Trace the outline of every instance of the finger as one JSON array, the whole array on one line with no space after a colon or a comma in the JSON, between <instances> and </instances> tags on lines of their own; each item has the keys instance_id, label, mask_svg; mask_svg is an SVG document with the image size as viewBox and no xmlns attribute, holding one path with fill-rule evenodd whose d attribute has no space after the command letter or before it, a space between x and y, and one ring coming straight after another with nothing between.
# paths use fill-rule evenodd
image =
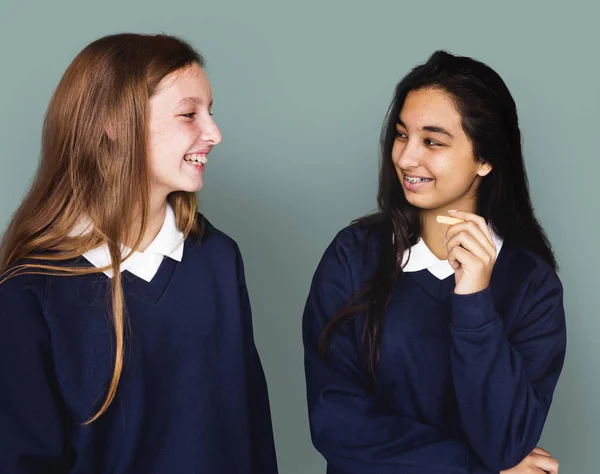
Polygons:
<instances>
[{"instance_id":1,"label":"finger","mask_svg":"<svg viewBox=\"0 0 600 474\"><path fill-rule=\"evenodd\" d=\"M457 259L455 255L455 251L456 250L452 249L448 251L448 253L447 260L451 267L455 270L460 266L460 262Z\"/></svg>"},{"instance_id":2,"label":"finger","mask_svg":"<svg viewBox=\"0 0 600 474\"><path fill-rule=\"evenodd\" d=\"M461 232L453 236L446 244L449 253L455 246L461 246L471 253L486 265L493 262L493 257L489 254L490 250L483 247L480 241L471 234L467 232Z\"/></svg>"},{"instance_id":3,"label":"finger","mask_svg":"<svg viewBox=\"0 0 600 474\"><path fill-rule=\"evenodd\" d=\"M448 240L457 233L466 230L481 241L482 245L490 249L491 253L495 255L496 247L487 227L482 228L477 222L471 221L464 221L464 222L452 225L447 229L446 236Z\"/></svg>"},{"instance_id":4,"label":"finger","mask_svg":"<svg viewBox=\"0 0 600 474\"><path fill-rule=\"evenodd\" d=\"M538 446L536 446L532 452L538 454L551 457L551 453L544 449Z\"/></svg>"},{"instance_id":5,"label":"finger","mask_svg":"<svg viewBox=\"0 0 600 474\"><path fill-rule=\"evenodd\" d=\"M558 474L559 464L557 460L551 457L545 456L547 455L532 454L532 460L535 466L543 470L552 474Z\"/></svg>"},{"instance_id":6,"label":"finger","mask_svg":"<svg viewBox=\"0 0 600 474\"><path fill-rule=\"evenodd\" d=\"M465 220L463 221L474 222L478 226L492 245L494 244L492 236L488 225L484 218L476 214L464 211L460 211L450 212L449 210L450 216L457 218Z\"/></svg>"},{"instance_id":7,"label":"finger","mask_svg":"<svg viewBox=\"0 0 600 474\"><path fill-rule=\"evenodd\" d=\"M471 253L467 250L460 246L455 246L448 254L448 261L454 270L459 267L457 266L473 267L480 263L481 261Z\"/></svg>"},{"instance_id":8,"label":"finger","mask_svg":"<svg viewBox=\"0 0 600 474\"><path fill-rule=\"evenodd\" d=\"M487 252L490 257L495 261L496 253L496 248L493 242L491 242L481 230L478 225L472 222L465 222L453 225L449 227L446 233L446 242L450 241L454 236L462 232L467 232L475 238Z\"/></svg>"}]
</instances>

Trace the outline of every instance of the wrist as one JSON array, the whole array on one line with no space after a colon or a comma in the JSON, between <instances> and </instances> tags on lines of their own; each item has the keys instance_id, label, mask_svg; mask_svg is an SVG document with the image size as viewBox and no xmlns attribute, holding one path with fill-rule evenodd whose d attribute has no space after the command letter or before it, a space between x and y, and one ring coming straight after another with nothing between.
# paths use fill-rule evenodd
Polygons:
<instances>
[{"instance_id":1,"label":"wrist","mask_svg":"<svg viewBox=\"0 0 600 474\"><path fill-rule=\"evenodd\" d=\"M452 314L451 323L454 328L461 329L478 329L494 322L498 317L496 312L491 289L489 285L485 289L473 293L461 294L455 292L452 296Z\"/></svg>"}]
</instances>

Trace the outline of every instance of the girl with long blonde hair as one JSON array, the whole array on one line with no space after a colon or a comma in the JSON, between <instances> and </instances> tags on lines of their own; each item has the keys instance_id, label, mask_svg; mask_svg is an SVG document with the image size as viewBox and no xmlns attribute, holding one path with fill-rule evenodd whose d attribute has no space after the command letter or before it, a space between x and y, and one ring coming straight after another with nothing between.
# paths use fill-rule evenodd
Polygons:
<instances>
[{"instance_id":1,"label":"girl with long blonde hair","mask_svg":"<svg viewBox=\"0 0 600 474\"><path fill-rule=\"evenodd\" d=\"M211 115L212 93L200 54L181 39L164 35L119 34L104 37L86 46L67 69L51 100L44 123L41 160L33 184L6 229L0 252L0 473L229 473L268 474L277 472L266 383L253 338L251 313L240 252L235 242L212 226L197 210L196 192L202 188L204 171L211 149L221 141L221 134Z\"/></svg>"}]
</instances>

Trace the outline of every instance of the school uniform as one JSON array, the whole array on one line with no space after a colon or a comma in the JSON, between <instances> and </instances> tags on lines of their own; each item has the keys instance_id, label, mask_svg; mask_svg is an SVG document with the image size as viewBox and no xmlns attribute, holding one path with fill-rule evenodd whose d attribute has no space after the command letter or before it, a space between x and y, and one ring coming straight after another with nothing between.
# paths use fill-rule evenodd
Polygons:
<instances>
[{"instance_id":1,"label":"school uniform","mask_svg":"<svg viewBox=\"0 0 600 474\"><path fill-rule=\"evenodd\" d=\"M100 409L113 373L115 357L114 332L110 307L110 272L81 276L20 275L0 286L0 473L7 474L67 473L72 474L273 474L277 471L266 382L253 338L252 321L241 255L234 241L207 223L202 239L184 238L176 226L173 210L168 206L163 227L145 252L138 252L122 264L127 326L124 367L115 399L106 413L88 426L82 425ZM111 261L105 246L64 265L106 265Z\"/></svg>"},{"instance_id":2,"label":"school uniform","mask_svg":"<svg viewBox=\"0 0 600 474\"><path fill-rule=\"evenodd\" d=\"M495 473L518 465L535 447L541 435L565 356L566 338L562 286L554 270L532 252L493 236L498 252L489 288L467 296L454 294L455 281L454 272L447 261L438 260L421 240L403 255L406 266L395 287L384 320L377 380L373 383L366 374L361 343L364 313L342 325L334 335L326 359L317 354L318 338L324 326L374 274L379 260L380 234L372 228L353 224L339 233L326 251L314 276L303 319L308 406L313 443L328 462L328 474L362 474Z\"/></svg>"}]
</instances>

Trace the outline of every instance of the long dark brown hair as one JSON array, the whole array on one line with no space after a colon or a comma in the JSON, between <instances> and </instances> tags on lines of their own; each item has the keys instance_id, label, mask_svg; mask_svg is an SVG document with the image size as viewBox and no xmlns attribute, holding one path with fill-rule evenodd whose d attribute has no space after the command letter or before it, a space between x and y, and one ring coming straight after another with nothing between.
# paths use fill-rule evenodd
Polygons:
<instances>
[{"instance_id":1,"label":"long dark brown hair","mask_svg":"<svg viewBox=\"0 0 600 474\"><path fill-rule=\"evenodd\" d=\"M33 184L12 219L0 245L0 285L9 278L25 273L38 273L56 275L80 275L112 270L111 293L116 352L114 371L102 406L88 422L92 422L105 412L115 397L124 364L126 317L120 268L121 261L128 256L121 255L121 243L134 240L133 251L139 246L147 226L149 211L149 182L146 161L146 122L148 101L157 91L160 82L170 74L196 64L203 66L204 60L188 43L172 36L160 35L120 34L103 37L93 42L80 52L67 69L51 99L44 122L41 159ZM196 193L174 192L167 198L175 213L177 226L186 235L200 236L201 228L197 221ZM103 244L108 246L112 262L109 267L97 268L66 266L59 263L79 257L87 251ZM131 236L131 224L135 219L132 203L138 204L141 210L141 224L138 235ZM83 235L69 235L84 218L92 223L91 232ZM106 129L112 132L109 139Z\"/></svg>"},{"instance_id":2,"label":"long dark brown hair","mask_svg":"<svg viewBox=\"0 0 600 474\"><path fill-rule=\"evenodd\" d=\"M372 379L376 378L381 346L381 337L385 313L393 290L402 273L402 257L405 251L417 242L421 234L420 211L407 201L392 161L392 148L397 135L396 124L406 98L410 91L428 88L442 90L449 94L461 116L463 129L472 143L475 157L492 165L492 172L482 178L477 194L477 212L491 224L494 230L505 242L522 246L534 252L556 269L557 265L552 249L534 213L528 189L528 182L523 160L520 130L515 102L501 77L487 65L468 57L456 56L444 51L436 51L425 63L414 68L398 83L383 126L380 143L381 159L377 200L378 212L355 221L381 235L378 265L373 276L324 327L319 342L319 352L325 357L332 335L341 325L360 314L366 314L362 335L363 354L367 371Z\"/></svg>"}]
</instances>

